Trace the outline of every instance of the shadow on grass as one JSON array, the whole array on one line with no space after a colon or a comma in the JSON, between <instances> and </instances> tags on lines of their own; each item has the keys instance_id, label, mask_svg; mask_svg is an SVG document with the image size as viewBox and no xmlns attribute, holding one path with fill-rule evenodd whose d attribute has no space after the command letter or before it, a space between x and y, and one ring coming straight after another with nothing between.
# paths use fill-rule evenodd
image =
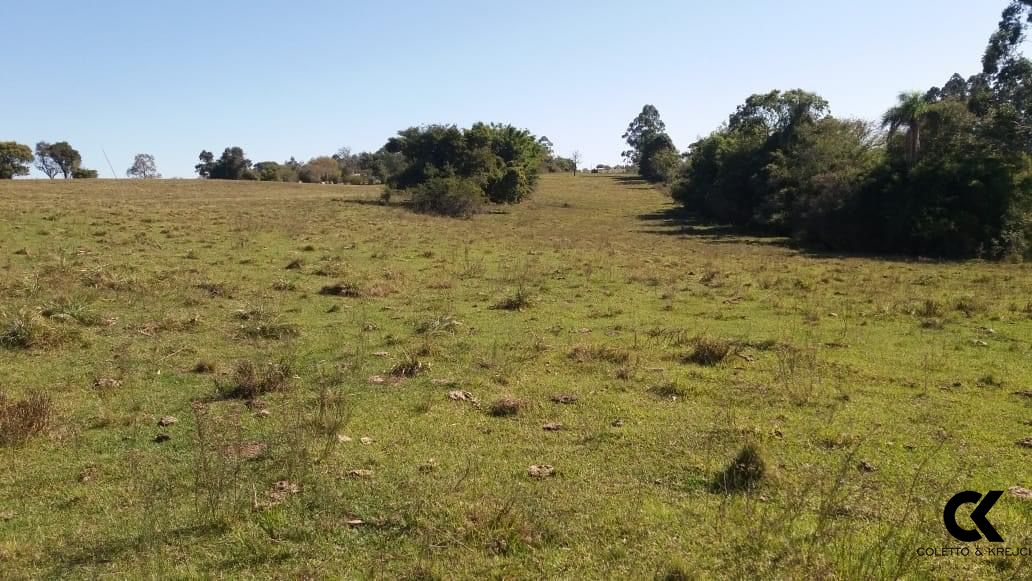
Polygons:
<instances>
[{"instance_id":1,"label":"shadow on grass","mask_svg":"<svg viewBox=\"0 0 1032 581\"><path fill-rule=\"evenodd\" d=\"M786 247L794 247L791 239L781 236L776 236L760 231L750 230L729 225L714 224L703 219L696 214L680 206L675 205L666 208L638 215L638 219L649 224L638 232L695 238L714 243L730 243L753 244Z\"/></svg>"},{"instance_id":2,"label":"shadow on grass","mask_svg":"<svg viewBox=\"0 0 1032 581\"><path fill-rule=\"evenodd\" d=\"M838 251L804 244L785 236L775 235L761 230L749 229L723 224L716 224L701 217L696 213L677 205L672 205L665 208L637 215L639 220L649 225L637 232L692 238L715 244L739 244L786 248L808 257L818 259L832 259L859 258L886 262L903 263L954 263L965 262L965 259L933 258L900 254L881 254L874 252L850 251Z\"/></svg>"},{"instance_id":3,"label":"shadow on grass","mask_svg":"<svg viewBox=\"0 0 1032 581\"><path fill-rule=\"evenodd\" d=\"M621 175L612 175L611 179L622 185L629 186L635 186L649 188L653 186L648 182L639 176L627 174L628 175Z\"/></svg>"}]
</instances>

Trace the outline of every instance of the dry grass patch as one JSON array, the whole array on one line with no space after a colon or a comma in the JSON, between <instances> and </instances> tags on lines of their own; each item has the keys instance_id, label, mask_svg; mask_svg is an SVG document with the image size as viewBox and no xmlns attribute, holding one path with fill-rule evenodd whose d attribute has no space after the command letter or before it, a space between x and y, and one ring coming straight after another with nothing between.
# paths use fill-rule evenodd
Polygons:
<instances>
[{"instance_id":1,"label":"dry grass patch","mask_svg":"<svg viewBox=\"0 0 1032 581\"><path fill-rule=\"evenodd\" d=\"M339 282L332 285L328 285L321 288L319 292L320 295L329 296L356 298L362 297L364 293L357 284L350 282Z\"/></svg>"},{"instance_id":2,"label":"dry grass patch","mask_svg":"<svg viewBox=\"0 0 1032 581\"><path fill-rule=\"evenodd\" d=\"M0 348L13 350L22 349L45 349L59 345L70 337L67 331L59 331L46 323L42 316L34 311L26 309L21 311L18 315L8 319L0 328Z\"/></svg>"},{"instance_id":3,"label":"dry grass patch","mask_svg":"<svg viewBox=\"0 0 1032 581\"><path fill-rule=\"evenodd\" d=\"M694 339L692 343L693 347L692 351L682 357L682 361L686 363L691 363L704 366L713 366L722 362L733 353L735 346L733 342L723 339L702 336Z\"/></svg>"},{"instance_id":4,"label":"dry grass patch","mask_svg":"<svg viewBox=\"0 0 1032 581\"><path fill-rule=\"evenodd\" d=\"M527 402L511 396L505 396L493 402L488 407L488 414L494 417L508 417L516 415L527 406Z\"/></svg>"},{"instance_id":5,"label":"dry grass patch","mask_svg":"<svg viewBox=\"0 0 1032 581\"><path fill-rule=\"evenodd\" d=\"M218 390L223 397L251 400L265 394L282 391L288 388L293 377L291 363L285 360L260 364L246 359L236 364L230 382L217 385Z\"/></svg>"},{"instance_id":6,"label":"dry grass patch","mask_svg":"<svg viewBox=\"0 0 1032 581\"><path fill-rule=\"evenodd\" d=\"M19 400L10 399L4 393L0 392L0 446L16 446L22 444L32 437L42 433L49 424L52 413L52 403L48 395L42 394L34 394L25 399Z\"/></svg>"},{"instance_id":7,"label":"dry grass patch","mask_svg":"<svg viewBox=\"0 0 1032 581\"><path fill-rule=\"evenodd\" d=\"M627 350L604 345L577 345L572 348L568 354L569 358L578 363L583 363L599 361L603 361L620 365L626 364L631 359L631 354Z\"/></svg>"}]
</instances>

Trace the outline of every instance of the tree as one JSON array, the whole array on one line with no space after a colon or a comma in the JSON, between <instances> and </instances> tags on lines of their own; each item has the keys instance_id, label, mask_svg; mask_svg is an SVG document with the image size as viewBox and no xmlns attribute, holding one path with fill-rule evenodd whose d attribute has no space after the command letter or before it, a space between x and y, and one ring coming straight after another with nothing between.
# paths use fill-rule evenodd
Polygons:
<instances>
[{"instance_id":1,"label":"tree","mask_svg":"<svg viewBox=\"0 0 1032 581\"><path fill-rule=\"evenodd\" d=\"M198 156L200 163L195 166L195 172L202 178L210 178L215 164L214 161L214 155L211 151L203 150Z\"/></svg>"},{"instance_id":2,"label":"tree","mask_svg":"<svg viewBox=\"0 0 1032 581\"><path fill-rule=\"evenodd\" d=\"M36 160L35 164L37 168L49 178L54 179L61 171L57 162L51 155L52 144L43 141L36 143L35 152Z\"/></svg>"},{"instance_id":3,"label":"tree","mask_svg":"<svg viewBox=\"0 0 1032 581\"><path fill-rule=\"evenodd\" d=\"M680 156L670 137L664 133L652 135L642 146L639 162L639 174L647 181L654 183L666 182L673 179L680 161Z\"/></svg>"},{"instance_id":4,"label":"tree","mask_svg":"<svg viewBox=\"0 0 1032 581\"><path fill-rule=\"evenodd\" d=\"M307 183L339 183L341 175L341 169L337 160L329 156L321 156L309 160L301 169L299 173L300 179Z\"/></svg>"},{"instance_id":5,"label":"tree","mask_svg":"<svg viewBox=\"0 0 1032 581\"><path fill-rule=\"evenodd\" d=\"M573 163L573 174L576 175L579 166L582 160L582 156L579 150L575 150L571 155L570 158Z\"/></svg>"},{"instance_id":6,"label":"tree","mask_svg":"<svg viewBox=\"0 0 1032 581\"><path fill-rule=\"evenodd\" d=\"M227 147L219 159L215 161L214 154L204 149L199 156L200 163L195 166L195 171L203 178L232 180L257 179L251 170L252 164L251 160L247 159L241 147Z\"/></svg>"},{"instance_id":7,"label":"tree","mask_svg":"<svg viewBox=\"0 0 1032 581\"><path fill-rule=\"evenodd\" d=\"M0 179L11 179L16 176L28 175L29 171L29 165L34 159L32 150L29 146L10 141L7 142L0 142Z\"/></svg>"},{"instance_id":8,"label":"tree","mask_svg":"<svg viewBox=\"0 0 1032 581\"><path fill-rule=\"evenodd\" d=\"M665 133L665 124L661 119L657 108L650 104L646 104L638 115L629 125L622 137L631 148L623 153L623 157L631 164L635 166L639 163L643 146L656 135Z\"/></svg>"},{"instance_id":9,"label":"tree","mask_svg":"<svg viewBox=\"0 0 1032 581\"><path fill-rule=\"evenodd\" d=\"M71 146L68 142L62 141L50 145L48 152L49 156L57 166L65 179L71 178L76 170L81 166L81 154Z\"/></svg>"},{"instance_id":10,"label":"tree","mask_svg":"<svg viewBox=\"0 0 1032 581\"><path fill-rule=\"evenodd\" d=\"M882 126L888 128L888 136L890 143L900 127L906 127L904 148L905 158L909 166L913 166L916 162L921 149L921 127L928 109L928 104L921 92L904 92L899 95L897 105L891 108L883 115Z\"/></svg>"},{"instance_id":11,"label":"tree","mask_svg":"<svg viewBox=\"0 0 1032 581\"><path fill-rule=\"evenodd\" d=\"M150 154L145 154L141 153L136 155L133 165L127 169L126 173L127 177L142 179L153 179L160 178L161 174L157 172L157 170L154 156Z\"/></svg>"}]
</instances>

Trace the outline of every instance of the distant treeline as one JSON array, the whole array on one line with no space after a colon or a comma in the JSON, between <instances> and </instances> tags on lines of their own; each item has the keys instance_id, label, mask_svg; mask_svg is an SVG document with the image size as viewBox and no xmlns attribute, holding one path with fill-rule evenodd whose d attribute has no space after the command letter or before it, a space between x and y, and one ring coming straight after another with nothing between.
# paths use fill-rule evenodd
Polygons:
<instances>
[{"instance_id":1,"label":"distant treeline","mask_svg":"<svg viewBox=\"0 0 1032 581\"><path fill-rule=\"evenodd\" d=\"M707 218L745 228L790 236L801 242L831 249L915 254L929 257L1032 257L1032 62L1018 52L1032 15L1032 0L1013 0L1005 10L998 31L993 34L983 58L983 71L966 79L955 73L942 88L934 87L925 92L904 93L878 123L830 116L828 103L818 95L800 90L751 95L720 128L679 154L653 105L646 106L624 135L631 148L625 155L648 181L667 184L675 201Z\"/></svg>"}]
</instances>

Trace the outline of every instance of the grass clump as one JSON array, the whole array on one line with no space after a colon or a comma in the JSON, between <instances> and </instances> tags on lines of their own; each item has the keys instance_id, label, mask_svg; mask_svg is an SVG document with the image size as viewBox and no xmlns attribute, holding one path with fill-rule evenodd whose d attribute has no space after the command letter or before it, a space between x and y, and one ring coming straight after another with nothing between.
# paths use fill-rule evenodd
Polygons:
<instances>
[{"instance_id":1,"label":"grass clump","mask_svg":"<svg viewBox=\"0 0 1032 581\"><path fill-rule=\"evenodd\" d=\"M215 372L216 368L215 364L213 362L205 360L199 360L191 370L191 372L198 374L211 374Z\"/></svg>"},{"instance_id":2,"label":"grass clump","mask_svg":"<svg viewBox=\"0 0 1032 581\"><path fill-rule=\"evenodd\" d=\"M212 298L232 298L232 291L229 285L225 283L208 281L210 282L203 282L196 285L197 288L206 292Z\"/></svg>"},{"instance_id":3,"label":"grass clump","mask_svg":"<svg viewBox=\"0 0 1032 581\"><path fill-rule=\"evenodd\" d=\"M734 460L721 472L717 474L712 485L713 491L728 493L742 492L754 489L766 475L766 464L758 447L753 444L747 444L740 451Z\"/></svg>"},{"instance_id":4,"label":"grass clump","mask_svg":"<svg viewBox=\"0 0 1032 581\"><path fill-rule=\"evenodd\" d=\"M525 288L521 286L511 295L498 302L495 306L496 309L514 311L522 311L530 307L533 302L531 295Z\"/></svg>"},{"instance_id":5,"label":"grass clump","mask_svg":"<svg viewBox=\"0 0 1032 581\"><path fill-rule=\"evenodd\" d=\"M262 364L258 364L250 360L244 360L237 363L233 371L230 383L217 386L222 397L229 398L251 400L265 394L282 391L289 387L290 382L293 376L291 363L285 360Z\"/></svg>"},{"instance_id":6,"label":"grass clump","mask_svg":"<svg viewBox=\"0 0 1032 581\"><path fill-rule=\"evenodd\" d=\"M464 324L451 315L442 315L432 319L421 322L416 326L416 333L423 335L455 334Z\"/></svg>"},{"instance_id":7,"label":"grass clump","mask_svg":"<svg viewBox=\"0 0 1032 581\"><path fill-rule=\"evenodd\" d=\"M363 297L363 292L357 284L350 282L339 282L332 285L328 285L321 288L319 295L355 298Z\"/></svg>"},{"instance_id":8,"label":"grass clump","mask_svg":"<svg viewBox=\"0 0 1032 581\"><path fill-rule=\"evenodd\" d=\"M659 397L672 399L683 398L687 395L687 391L682 387L673 382L669 381L649 388L649 392Z\"/></svg>"},{"instance_id":9,"label":"grass clump","mask_svg":"<svg viewBox=\"0 0 1032 581\"><path fill-rule=\"evenodd\" d=\"M734 351L734 344L730 341L723 339L707 337L704 336L695 338L692 343L693 347L692 351L685 355L682 360L687 363L691 363L704 366L714 366L724 361Z\"/></svg>"},{"instance_id":10,"label":"grass clump","mask_svg":"<svg viewBox=\"0 0 1032 581\"><path fill-rule=\"evenodd\" d=\"M42 394L34 394L23 400L14 400L7 397L5 393L0 393L0 446L14 446L22 444L32 437L43 432L49 424L52 413L52 403L48 395Z\"/></svg>"},{"instance_id":11,"label":"grass clump","mask_svg":"<svg viewBox=\"0 0 1032 581\"><path fill-rule=\"evenodd\" d=\"M656 577L657 581L687 581L696 578L696 574L691 574L686 562L680 559L671 559L668 563L663 571Z\"/></svg>"},{"instance_id":12,"label":"grass clump","mask_svg":"<svg viewBox=\"0 0 1032 581\"><path fill-rule=\"evenodd\" d=\"M241 308L235 312L234 317L244 322L239 328L239 334L244 337L255 339L265 339L278 340L300 336L300 327L294 324L282 322L274 315L262 306Z\"/></svg>"},{"instance_id":13,"label":"grass clump","mask_svg":"<svg viewBox=\"0 0 1032 581\"><path fill-rule=\"evenodd\" d=\"M509 417L517 415L527 404L521 400L511 396L505 396L491 403L488 409L488 414L494 417Z\"/></svg>"},{"instance_id":14,"label":"grass clump","mask_svg":"<svg viewBox=\"0 0 1032 581\"><path fill-rule=\"evenodd\" d=\"M94 326L100 324L102 318L91 309L89 305L85 300L63 296L56 299L45 305L41 311L41 315L49 319L61 321L74 321L84 326Z\"/></svg>"},{"instance_id":15,"label":"grass clump","mask_svg":"<svg viewBox=\"0 0 1032 581\"><path fill-rule=\"evenodd\" d=\"M28 310L23 310L18 315L7 320L0 329L0 348L12 350L43 349L57 345L64 340L64 335L56 331L44 321L42 317L34 311Z\"/></svg>"},{"instance_id":16,"label":"grass clump","mask_svg":"<svg viewBox=\"0 0 1032 581\"><path fill-rule=\"evenodd\" d=\"M625 364L631 359L631 354L626 350L603 345L577 345L572 348L568 354L569 358L578 363L584 363L596 361L603 361L620 365Z\"/></svg>"},{"instance_id":17,"label":"grass clump","mask_svg":"<svg viewBox=\"0 0 1032 581\"><path fill-rule=\"evenodd\" d=\"M403 360L394 365L390 370L389 374L394 377L414 377L428 370L430 365L423 362L412 355L406 355Z\"/></svg>"}]
</instances>

